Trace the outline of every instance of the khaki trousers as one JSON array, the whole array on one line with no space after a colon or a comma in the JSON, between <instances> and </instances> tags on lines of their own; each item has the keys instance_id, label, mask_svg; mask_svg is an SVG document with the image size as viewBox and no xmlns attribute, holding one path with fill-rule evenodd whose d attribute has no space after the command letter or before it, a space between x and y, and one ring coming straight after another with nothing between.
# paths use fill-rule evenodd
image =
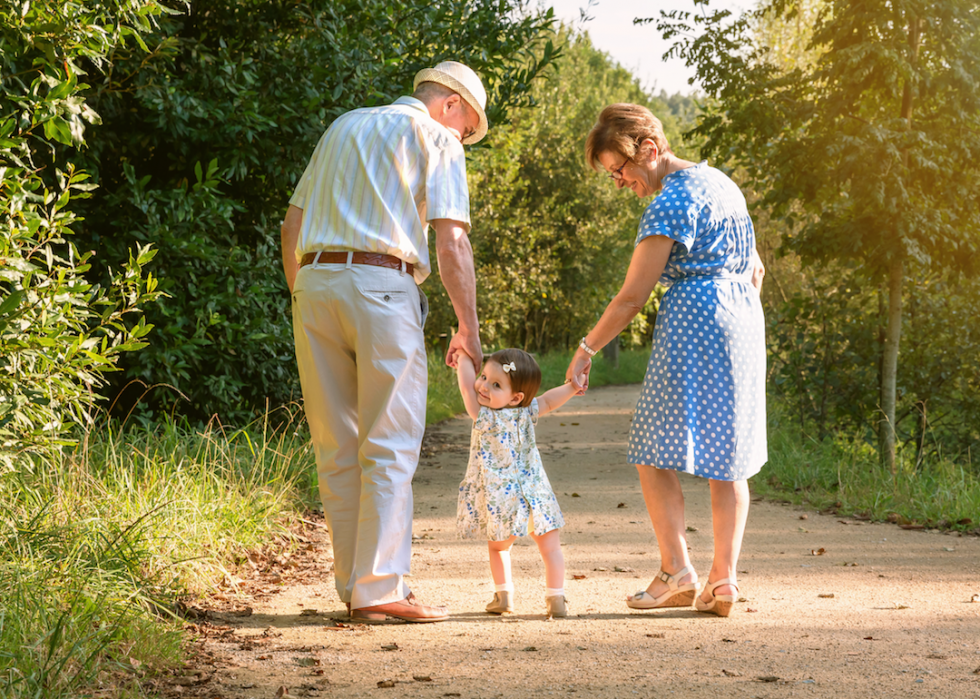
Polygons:
<instances>
[{"instance_id":1,"label":"khaki trousers","mask_svg":"<svg viewBox=\"0 0 980 699\"><path fill-rule=\"evenodd\" d=\"M412 479L417 466L425 420L427 380L427 364L422 330L426 309L425 298L409 273L366 265L317 264L301 267L296 278L292 305L296 352L307 420L310 428L318 472L320 495L333 545L336 588L341 599L354 609L401 600L411 592L403 578L410 572L413 507Z\"/></svg>"}]
</instances>

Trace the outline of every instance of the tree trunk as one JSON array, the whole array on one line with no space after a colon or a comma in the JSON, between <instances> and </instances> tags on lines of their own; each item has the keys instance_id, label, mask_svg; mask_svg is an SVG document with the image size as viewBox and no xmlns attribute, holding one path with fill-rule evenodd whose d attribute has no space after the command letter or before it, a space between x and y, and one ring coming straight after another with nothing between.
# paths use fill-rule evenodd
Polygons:
<instances>
[{"instance_id":1,"label":"tree trunk","mask_svg":"<svg viewBox=\"0 0 980 699\"><path fill-rule=\"evenodd\" d=\"M617 368L619 367L619 357L620 353L619 336L615 336L607 345L603 347L602 352L603 357L609 362L612 367Z\"/></svg>"},{"instance_id":2,"label":"tree trunk","mask_svg":"<svg viewBox=\"0 0 980 699\"><path fill-rule=\"evenodd\" d=\"M895 429L897 370L902 318L902 285L904 274L904 265L902 259L895 259L889 267L888 304L888 315L882 361L881 390L881 419L879 425L879 433L881 441L881 461L894 476L896 472L896 434Z\"/></svg>"}]
</instances>

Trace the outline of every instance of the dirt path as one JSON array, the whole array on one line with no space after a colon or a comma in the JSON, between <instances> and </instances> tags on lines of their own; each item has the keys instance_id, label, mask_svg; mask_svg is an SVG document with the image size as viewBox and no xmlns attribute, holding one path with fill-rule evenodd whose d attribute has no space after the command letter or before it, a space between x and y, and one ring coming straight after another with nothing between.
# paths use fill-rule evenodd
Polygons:
<instances>
[{"instance_id":1,"label":"dirt path","mask_svg":"<svg viewBox=\"0 0 980 699\"><path fill-rule=\"evenodd\" d=\"M500 618L481 613L492 594L484 544L455 538L456 488L465 468L471 421L457 418L430 431L415 481L416 512L412 588L423 602L447 604L454 615L449 622L425 625L347 626L332 581L329 541L321 525L309 528L309 543L290 558L255 563L269 572L239 584L239 596L217 595L199 626L201 650L199 666L157 690L164 695L270 699L279 695L306 697L668 697L980 697L980 602L970 602L980 591L980 539L862 522L766 502L753 502L739 570L743 601L727 620L684 610L634 614L623 603L626 594L645 587L659 567L655 544L634 471L625 461L627 431L639 387L597 388L540 421L537 432L542 457L568 521L563 536L571 617L549 621L543 614L543 570L535 548L528 540L515 547L516 615ZM690 546L695 567L706 575L711 557L711 527L706 483L685 477Z\"/></svg>"}]
</instances>

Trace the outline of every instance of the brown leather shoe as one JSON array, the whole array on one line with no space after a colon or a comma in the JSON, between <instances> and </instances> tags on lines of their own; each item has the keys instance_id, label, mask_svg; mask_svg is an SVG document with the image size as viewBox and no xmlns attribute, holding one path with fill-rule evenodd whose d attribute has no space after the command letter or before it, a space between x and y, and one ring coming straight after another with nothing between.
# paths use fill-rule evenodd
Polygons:
<instances>
[{"instance_id":1,"label":"brown leather shoe","mask_svg":"<svg viewBox=\"0 0 980 699\"><path fill-rule=\"evenodd\" d=\"M404 600L396 602L360 608L350 610L351 621L360 623L377 624L385 623L395 619L414 623L423 623L443 621L449 618L448 609L444 607L421 605L411 592Z\"/></svg>"}]
</instances>

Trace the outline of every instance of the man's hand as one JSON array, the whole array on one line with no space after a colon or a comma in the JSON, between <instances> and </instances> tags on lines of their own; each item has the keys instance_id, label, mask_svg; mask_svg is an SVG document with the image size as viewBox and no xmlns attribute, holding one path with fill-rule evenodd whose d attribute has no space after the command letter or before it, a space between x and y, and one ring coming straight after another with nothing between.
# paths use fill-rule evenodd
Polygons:
<instances>
[{"instance_id":1,"label":"man's hand","mask_svg":"<svg viewBox=\"0 0 980 699\"><path fill-rule=\"evenodd\" d=\"M446 357L446 364L452 367L456 367L461 360L470 359L474 366L475 373L479 376L483 362L483 355L478 334L475 338L461 331L454 334L450 342Z\"/></svg>"},{"instance_id":2,"label":"man's hand","mask_svg":"<svg viewBox=\"0 0 980 699\"><path fill-rule=\"evenodd\" d=\"M281 228L282 258L283 266L288 288L291 294L292 293L299 268L295 254L302 225L304 210L290 204Z\"/></svg>"},{"instance_id":3,"label":"man's hand","mask_svg":"<svg viewBox=\"0 0 980 699\"><path fill-rule=\"evenodd\" d=\"M751 281L752 284L760 293L766 272L764 265L757 251L754 251L753 256L753 269Z\"/></svg>"}]
</instances>

